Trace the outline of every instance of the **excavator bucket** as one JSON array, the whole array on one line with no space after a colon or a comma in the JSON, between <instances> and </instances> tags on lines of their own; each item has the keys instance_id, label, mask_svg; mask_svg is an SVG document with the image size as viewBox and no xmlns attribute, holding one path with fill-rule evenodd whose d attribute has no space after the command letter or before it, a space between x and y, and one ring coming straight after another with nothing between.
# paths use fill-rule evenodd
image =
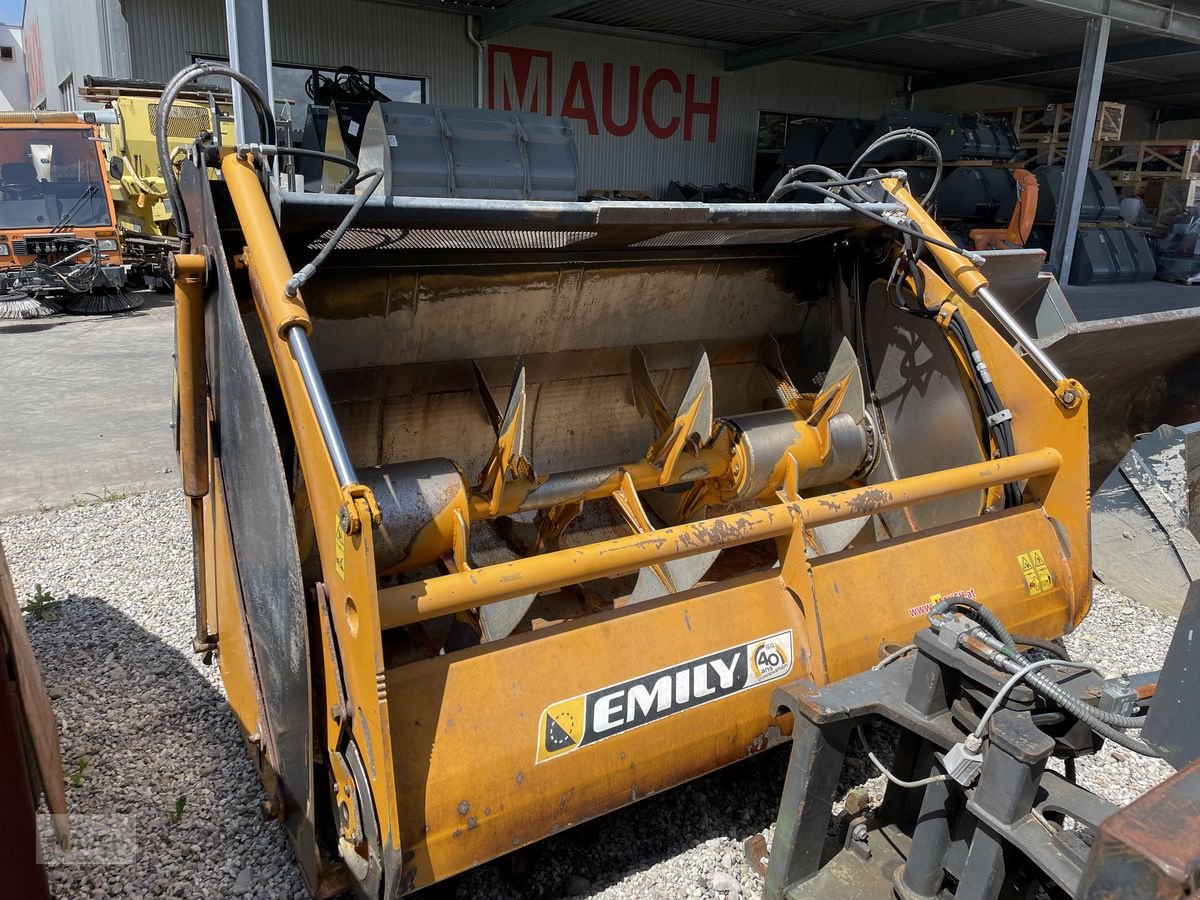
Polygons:
<instances>
[{"instance_id":1,"label":"excavator bucket","mask_svg":"<svg viewBox=\"0 0 1200 900\"><path fill-rule=\"evenodd\" d=\"M982 253L987 262L983 267L996 294L1025 329L1064 372L1086 385L1092 394L1089 410L1090 474L1094 491L1101 485L1130 449L1134 436L1152 431L1162 424L1182 426L1200 419L1200 307L1080 319L1054 278L1040 271L1045 256L1041 249Z\"/></svg>"},{"instance_id":2,"label":"excavator bucket","mask_svg":"<svg viewBox=\"0 0 1200 900\"><path fill-rule=\"evenodd\" d=\"M1200 421L1178 428L1166 425L1137 437L1128 453L1103 483L1093 500L1093 542L1097 577L1120 592L1170 616L1178 616L1181 604L1193 582L1200 582Z\"/></svg>"},{"instance_id":3,"label":"excavator bucket","mask_svg":"<svg viewBox=\"0 0 1200 900\"><path fill-rule=\"evenodd\" d=\"M223 149L184 163L181 181L189 242L176 257L181 470L192 505L197 565L198 649L218 654L231 704L312 891L323 896L351 886L364 898L394 898L785 741L792 721L769 705L775 686L801 676L822 685L868 668L923 627L930 606L948 595L983 600L1015 631L1052 639L1074 628L1089 607L1087 389L1013 349L1031 339L988 323L986 278L952 250L940 272L922 261L895 272L905 252L888 222L919 218L925 237L942 234L896 180L883 180L878 200L852 209L837 203L695 204L393 196L277 193L260 149Z\"/></svg>"}]
</instances>

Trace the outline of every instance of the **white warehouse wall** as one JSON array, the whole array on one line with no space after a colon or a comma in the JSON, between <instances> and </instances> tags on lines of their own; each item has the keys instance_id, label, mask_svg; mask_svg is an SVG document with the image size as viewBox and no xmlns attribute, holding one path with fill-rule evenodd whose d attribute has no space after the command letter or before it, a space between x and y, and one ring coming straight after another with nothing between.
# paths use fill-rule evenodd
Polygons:
<instances>
[{"instance_id":1,"label":"white warehouse wall","mask_svg":"<svg viewBox=\"0 0 1200 900\"><path fill-rule=\"evenodd\" d=\"M54 110L92 108L97 105L80 101L77 94L86 74L108 76L113 73L108 47L108 30L103 25L105 0L27 0L24 17L25 67L28 75L29 105Z\"/></svg>"},{"instance_id":2,"label":"white warehouse wall","mask_svg":"<svg viewBox=\"0 0 1200 900\"><path fill-rule=\"evenodd\" d=\"M0 24L0 46L11 47L13 59L0 60L0 111L30 109L29 95L24 56L22 27L18 25Z\"/></svg>"}]
</instances>

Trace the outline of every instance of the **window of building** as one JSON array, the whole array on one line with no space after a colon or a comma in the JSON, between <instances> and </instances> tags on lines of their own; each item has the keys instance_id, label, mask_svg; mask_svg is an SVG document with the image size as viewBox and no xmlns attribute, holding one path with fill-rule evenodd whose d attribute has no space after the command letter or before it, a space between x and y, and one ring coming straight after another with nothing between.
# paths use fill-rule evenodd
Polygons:
<instances>
[{"instance_id":1,"label":"window of building","mask_svg":"<svg viewBox=\"0 0 1200 900\"><path fill-rule=\"evenodd\" d=\"M0 46L0 60L5 61L12 61L14 58L14 46Z\"/></svg>"},{"instance_id":2,"label":"window of building","mask_svg":"<svg viewBox=\"0 0 1200 900\"><path fill-rule=\"evenodd\" d=\"M60 104L59 109L67 111L74 111L76 108L76 95L73 75L69 75L59 86L59 98Z\"/></svg>"}]
</instances>

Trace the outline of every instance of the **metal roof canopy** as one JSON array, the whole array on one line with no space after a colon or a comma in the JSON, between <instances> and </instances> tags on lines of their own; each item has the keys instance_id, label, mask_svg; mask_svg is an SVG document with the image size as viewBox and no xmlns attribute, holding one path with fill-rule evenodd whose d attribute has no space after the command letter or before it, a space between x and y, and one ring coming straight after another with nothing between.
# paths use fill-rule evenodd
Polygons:
<instances>
[{"instance_id":1,"label":"metal roof canopy","mask_svg":"<svg viewBox=\"0 0 1200 900\"><path fill-rule=\"evenodd\" d=\"M1084 23L1091 18L1108 18L1111 28L1105 72L1120 79L1102 92L1104 97L1159 107L1159 120L1200 116L1200 0L1178 0L1172 5L1136 0L927 0L905 3L893 0L629 0L379 0L385 2L478 16L480 39L494 40L517 28L534 24L585 32L692 45L724 52L725 67L732 72L780 60L794 59L860 68L869 67L911 75L913 93L964 84L999 82L1035 87L1064 100L1073 94L1084 46ZM912 41L956 49L940 66L937 52L913 52Z\"/></svg>"}]
</instances>

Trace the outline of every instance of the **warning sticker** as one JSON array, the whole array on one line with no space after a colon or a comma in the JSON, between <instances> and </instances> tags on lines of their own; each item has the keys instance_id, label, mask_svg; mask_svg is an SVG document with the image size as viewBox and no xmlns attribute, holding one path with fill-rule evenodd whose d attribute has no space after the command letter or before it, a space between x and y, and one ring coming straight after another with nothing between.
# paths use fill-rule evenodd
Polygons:
<instances>
[{"instance_id":1,"label":"warning sticker","mask_svg":"<svg viewBox=\"0 0 1200 900\"><path fill-rule=\"evenodd\" d=\"M339 515L335 513L334 518L335 550L335 569L338 576L344 578L345 570L345 534L341 526Z\"/></svg>"},{"instance_id":2,"label":"warning sticker","mask_svg":"<svg viewBox=\"0 0 1200 900\"><path fill-rule=\"evenodd\" d=\"M1019 554L1017 558L1030 596L1035 596L1050 591L1054 585L1053 577L1045 561L1043 553L1038 548L1025 553Z\"/></svg>"},{"instance_id":3,"label":"warning sticker","mask_svg":"<svg viewBox=\"0 0 1200 900\"><path fill-rule=\"evenodd\" d=\"M675 665L552 704L539 717L536 763L561 756L585 746L680 712L786 676L792 669L792 632L788 630Z\"/></svg>"}]
</instances>

